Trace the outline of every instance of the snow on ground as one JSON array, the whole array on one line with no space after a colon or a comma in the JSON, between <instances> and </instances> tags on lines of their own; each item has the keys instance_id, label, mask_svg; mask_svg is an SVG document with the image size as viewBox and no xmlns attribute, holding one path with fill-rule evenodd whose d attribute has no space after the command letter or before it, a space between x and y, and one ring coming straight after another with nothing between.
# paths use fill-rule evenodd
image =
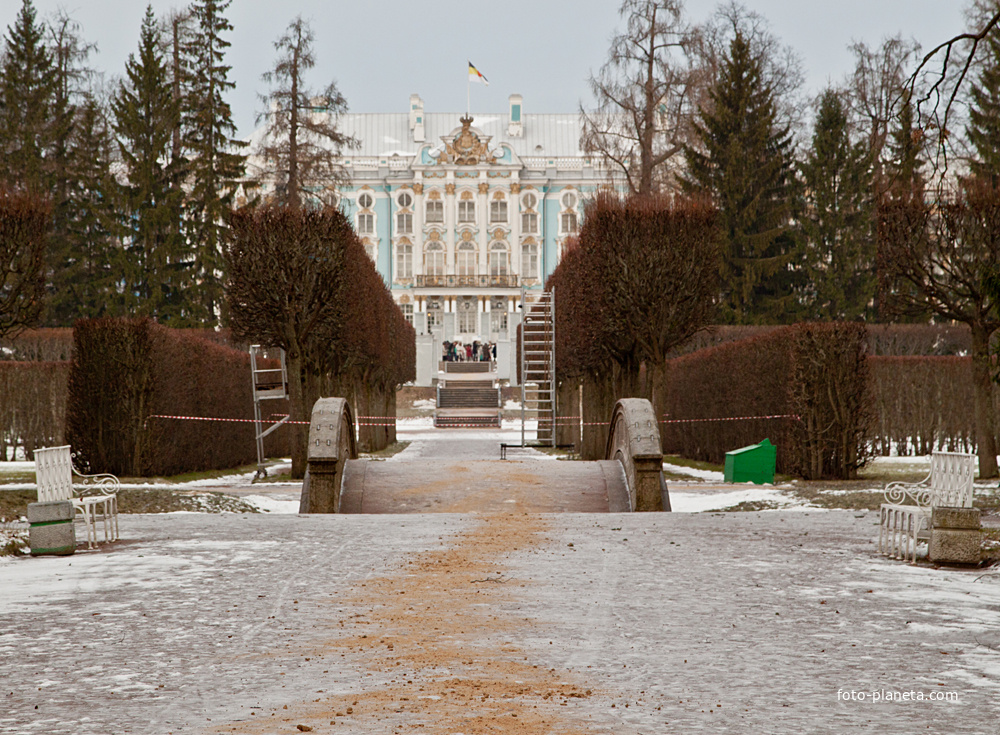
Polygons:
<instances>
[{"instance_id":1,"label":"snow on ground","mask_svg":"<svg viewBox=\"0 0 1000 735\"><path fill-rule=\"evenodd\" d=\"M675 474L687 475L696 478L709 481L720 482L724 481L724 472L705 470L664 462L661 468L665 471Z\"/></svg>"},{"instance_id":2,"label":"snow on ground","mask_svg":"<svg viewBox=\"0 0 1000 735\"><path fill-rule=\"evenodd\" d=\"M818 510L817 508L805 508L804 504L790 498L775 487L769 485L761 486L752 485L739 489L733 489L733 485L723 486L701 486L694 484L668 483L672 512L694 513L731 508L742 503L767 503L774 506L773 510L797 510L801 509Z\"/></svg>"},{"instance_id":3,"label":"snow on ground","mask_svg":"<svg viewBox=\"0 0 1000 735\"><path fill-rule=\"evenodd\" d=\"M431 410L436 408L436 401L433 399L419 399L413 402L413 408L418 409L431 409Z\"/></svg>"},{"instance_id":4,"label":"snow on ground","mask_svg":"<svg viewBox=\"0 0 1000 735\"><path fill-rule=\"evenodd\" d=\"M255 506L262 512L269 513L298 513L300 504L299 499L291 500L284 500L262 495L248 495L241 498L244 501Z\"/></svg>"}]
</instances>

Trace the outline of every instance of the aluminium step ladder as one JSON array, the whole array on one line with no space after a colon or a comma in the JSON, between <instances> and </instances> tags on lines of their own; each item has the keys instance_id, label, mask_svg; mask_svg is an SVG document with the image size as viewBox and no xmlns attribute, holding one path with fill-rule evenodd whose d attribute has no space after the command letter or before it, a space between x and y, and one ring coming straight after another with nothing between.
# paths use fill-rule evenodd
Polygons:
<instances>
[{"instance_id":1,"label":"aluminium step ladder","mask_svg":"<svg viewBox=\"0 0 1000 735\"><path fill-rule=\"evenodd\" d=\"M255 431L258 465L252 482L265 478L267 474L264 455L263 438L289 420L291 412L265 429L263 423L261 405L262 400L288 399L288 384L285 353L284 349L263 347L259 345L251 345L249 349L252 377Z\"/></svg>"},{"instance_id":2,"label":"aluminium step ladder","mask_svg":"<svg viewBox=\"0 0 1000 735\"><path fill-rule=\"evenodd\" d=\"M556 446L556 435L554 423L556 410L555 393L555 291L532 291L522 288L521 293L522 316L520 361L521 373L521 446L527 446L525 426L526 412L531 409L536 412L538 423L535 443L542 446Z\"/></svg>"}]
</instances>

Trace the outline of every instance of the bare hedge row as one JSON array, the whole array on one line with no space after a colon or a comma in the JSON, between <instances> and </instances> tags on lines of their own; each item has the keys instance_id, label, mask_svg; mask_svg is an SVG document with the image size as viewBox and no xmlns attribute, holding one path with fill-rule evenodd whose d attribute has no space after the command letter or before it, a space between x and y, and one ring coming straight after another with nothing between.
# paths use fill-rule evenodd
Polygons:
<instances>
[{"instance_id":1,"label":"bare hedge row","mask_svg":"<svg viewBox=\"0 0 1000 735\"><path fill-rule=\"evenodd\" d=\"M778 447L778 471L807 478L852 477L868 458L867 436L873 420L867 353L867 337L864 327L853 323L792 325L741 341L731 342L667 361L665 420L661 434L665 452L722 464L726 452L768 438Z\"/></svg>"},{"instance_id":2,"label":"bare hedge row","mask_svg":"<svg viewBox=\"0 0 1000 735\"><path fill-rule=\"evenodd\" d=\"M168 329L148 319L106 319L78 320L74 330L74 357L69 377L66 436L84 468L126 476L160 476L192 471L229 468L256 462L253 418L249 354L203 339L189 331ZM241 419L245 422L217 422L156 418L160 415Z\"/></svg>"}]
</instances>

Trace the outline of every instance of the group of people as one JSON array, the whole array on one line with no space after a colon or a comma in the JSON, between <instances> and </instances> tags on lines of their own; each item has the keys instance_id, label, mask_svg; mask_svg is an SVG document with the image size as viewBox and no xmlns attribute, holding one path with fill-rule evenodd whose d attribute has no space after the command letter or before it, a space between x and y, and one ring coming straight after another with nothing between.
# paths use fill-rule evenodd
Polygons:
<instances>
[{"instance_id":1,"label":"group of people","mask_svg":"<svg viewBox=\"0 0 1000 735\"><path fill-rule=\"evenodd\" d=\"M443 344L443 360L450 362L479 361L492 361L496 359L496 345L488 342L481 342L477 340L470 344L464 344L460 341L450 342L446 340Z\"/></svg>"}]
</instances>

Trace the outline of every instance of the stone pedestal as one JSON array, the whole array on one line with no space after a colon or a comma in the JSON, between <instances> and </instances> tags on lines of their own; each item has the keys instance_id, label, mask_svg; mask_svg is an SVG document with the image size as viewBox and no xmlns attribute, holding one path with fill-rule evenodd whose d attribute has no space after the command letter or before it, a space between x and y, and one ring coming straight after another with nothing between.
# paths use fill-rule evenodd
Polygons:
<instances>
[{"instance_id":1,"label":"stone pedestal","mask_svg":"<svg viewBox=\"0 0 1000 735\"><path fill-rule=\"evenodd\" d=\"M981 539L980 510L973 508L954 508L938 507L933 509L931 521L931 534L929 548L929 560L936 563L955 564L978 564L981 560Z\"/></svg>"},{"instance_id":2,"label":"stone pedestal","mask_svg":"<svg viewBox=\"0 0 1000 735\"><path fill-rule=\"evenodd\" d=\"M27 516L30 526L29 533L30 555L69 555L75 553L76 545L74 520L75 516L75 509L70 501L50 501L52 502L30 503L27 508Z\"/></svg>"}]
</instances>

